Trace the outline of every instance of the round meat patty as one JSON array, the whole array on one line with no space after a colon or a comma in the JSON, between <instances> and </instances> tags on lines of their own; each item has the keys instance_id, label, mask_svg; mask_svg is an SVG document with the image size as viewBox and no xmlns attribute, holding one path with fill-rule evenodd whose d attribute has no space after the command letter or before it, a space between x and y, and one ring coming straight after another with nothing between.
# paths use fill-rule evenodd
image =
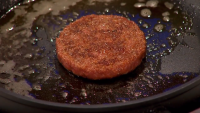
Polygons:
<instances>
[{"instance_id":1,"label":"round meat patty","mask_svg":"<svg viewBox=\"0 0 200 113\"><path fill-rule=\"evenodd\" d=\"M125 18L120 16L108 15L89 15L83 17L68 25L64 29L60 34L59 38L56 39L57 56L60 62L67 70L72 71L76 75L86 78L94 80L105 79L112 78L120 75L125 74L133 70L140 64L146 53L146 42L144 34L137 25L133 22Z\"/></svg>"}]
</instances>

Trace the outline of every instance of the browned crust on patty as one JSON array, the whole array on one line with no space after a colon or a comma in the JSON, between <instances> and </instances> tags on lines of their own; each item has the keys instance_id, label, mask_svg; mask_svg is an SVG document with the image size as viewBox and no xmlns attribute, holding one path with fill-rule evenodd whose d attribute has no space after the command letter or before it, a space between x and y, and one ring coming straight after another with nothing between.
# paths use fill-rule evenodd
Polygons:
<instances>
[{"instance_id":1,"label":"browned crust on patty","mask_svg":"<svg viewBox=\"0 0 200 113\"><path fill-rule=\"evenodd\" d=\"M140 64L146 53L146 42L144 34L137 25L133 22L125 18L120 16L108 15L89 15L83 17L68 25L64 29L60 34L59 38L56 39L56 43L57 55L59 61L67 70L71 71L76 75L93 80L104 79L112 78L120 75L125 74L133 70Z\"/></svg>"}]
</instances>

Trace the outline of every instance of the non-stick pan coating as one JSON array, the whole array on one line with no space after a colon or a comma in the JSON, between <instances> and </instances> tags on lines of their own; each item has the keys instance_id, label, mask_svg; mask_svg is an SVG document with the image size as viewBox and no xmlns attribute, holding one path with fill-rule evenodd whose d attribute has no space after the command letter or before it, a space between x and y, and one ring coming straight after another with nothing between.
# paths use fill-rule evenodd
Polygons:
<instances>
[{"instance_id":1,"label":"non-stick pan coating","mask_svg":"<svg viewBox=\"0 0 200 113\"><path fill-rule=\"evenodd\" d=\"M27 19L26 16L20 16L12 23L14 26L6 30L1 27L0 48L0 72L1 86L16 93L33 98L54 102L77 104L99 104L118 103L130 101L134 101L153 96L154 95L165 93L175 88L180 87L184 84L198 77L199 73L200 55L200 46L198 34L198 29L195 27L199 25L196 21L199 15L190 10L192 6L185 7L182 2L170 1L166 1L172 3L176 3L173 9L169 10L164 5L164 0L160 2L157 8L150 8L152 11L152 16L149 18L145 18L140 15L141 8L134 8L134 4L138 1L134 0L116 0L109 2L102 2L86 0L87 1L80 1L70 7L64 11L61 11L59 15L54 15L50 12L46 14L42 14L35 18L30 27L25 25ZM93 81L81 78L74 75L70 72L63 68L61 64L57 61L55 46L55 39L59 36L59 32L67 25L72 22L81 17L90 14L111 14L123 16L137 23L144 32L147 40L147 50L146 57L138 68L128 74L109 80ZM29 4L21 5L26 7L26 11L31 14L35 11L34 6L39 2L43 3L43 1L38 0ZM167 11L170 12L170 16L171 20L168 22L162 21L162 13ZM155 25L164 25L164 29L161 31L156 30ZM6 20L2 18L1 26L6 26ZM14 16L14 10L8 13L12 19Z\"/></svg>"}]
</instances>

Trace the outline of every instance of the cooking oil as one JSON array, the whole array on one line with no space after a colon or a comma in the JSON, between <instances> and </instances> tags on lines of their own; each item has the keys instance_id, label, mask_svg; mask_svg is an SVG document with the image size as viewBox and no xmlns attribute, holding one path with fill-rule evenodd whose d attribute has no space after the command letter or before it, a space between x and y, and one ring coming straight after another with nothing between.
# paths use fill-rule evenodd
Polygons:
<instances>
[{"instance_id":1,"label":"cooking oil","mask_svg":"<svg viewBox=\"0 0 200 113\"><path fill-rule=\"evenodd\" d=\"M55 102L75 104L86 104L84 105L110 103L125 102L138 99L143 98L164 92L170 89L171 87L182 84L196 77L198 73L192 72L171 72L171 74L164 74L160 72L161 68L164 63L161 59L173 53L177 46L188 46L178 39L177 37L196 36L196 33L192 31L193 25L193 17L196 15L190 15L187 10L183 10L182 6L174 1L170 0L66 0L32 0L34 1L26 0L24 2L10 9L0 20L0 83L6 89L25 96L38 99ZM147 48L146 57L137 69L127 74L110 80L92 81L75 76L70 72L63 68L57 59L55 45L55 41L64 27L82 17L91 14L116 15L123 16L137 24L145 34L147 42ZM16 81L16 76L21 78ZM3 74L7 74L8 76L3 77Z\"/></svg>"}]
</instances>

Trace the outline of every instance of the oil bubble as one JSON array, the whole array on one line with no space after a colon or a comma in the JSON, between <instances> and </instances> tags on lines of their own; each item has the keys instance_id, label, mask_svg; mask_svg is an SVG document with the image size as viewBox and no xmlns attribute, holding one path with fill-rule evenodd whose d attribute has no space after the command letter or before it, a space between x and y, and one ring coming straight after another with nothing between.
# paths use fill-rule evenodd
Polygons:
<instances>
[{"instance_id":1,"label":"oil bubble","mask_svg":"<svg viewBox=\"0 0 200 113\"><path fill-rule=\"evenodd\" d=\"M107 8L106 7L105 12L109 12L109 9Z\"/></svg>"},{"instance_id":2,"label":"oil bubble","mask_svg":"<svg viewBox=\"0 0 200 113\"><path fill-rule=\"evenodd\" d=\"M87 94L85 89L81 89L81 96L87 97Z\"/></svg>"},{"instance_id":3,"label":"oil bubble","mask_svg":"<svg viewBox=\"0 0 200 113\"><path fill-rule=\"evenodd\" d=\"M172 3L166 2L164 4L167 8L171 10L174 6Z\"/></svg>"},{"instance_id":4,"label":"oil bubble","mask_svg":"<svg viewBox=\"0 0 200 113\"><path fill-rule=\"evenodd\" d=\"M75 20L73 18L69 18L68 20L69 22L73 22Z\"/></svg>"},{"instance_id":5,"label":"oil bubble","mask_svg":"<svg viewBox=\"0 0 200 113\"><path fill-rule=\"evenodd\" d=\"M75 12L73 12L74 17L75 16L79 16L79 13ZM64 20L62 18L58 18L60 20Z\"/></svg>"},{"instance_id":6,"label":"oil bubble","mask_svg":"<svg viewBox=\"0 0 200 113\"><path fill-rule=\"evenodd\" d=\"M65 99L68 95L68 92L63 92L62 95Z\"/></svg>"},{"instance_id":7,"label":"oil bubble","mask_svg":"<svg viewBox=\"0 0 200 113\"><path fill-rule=\"evenodd\" d=\"M29 70L28 73L30 75L35 73L35 70Z\"/></svg>"},{"instance_id":8,"label":"oil bubble","mask_svg":"<svg viewBox=\"0 0 200 113\"><path fill-rule=\"evenodd\" d=\"M169 22L170 20L171 19L167 16L165 16L164 18L163 16L163 21Z\"/></svg>"},{"instance_id":9,"label":"oil bubble","mask_svg":"<svg viewBox=\"0 0 200 113\"><path fill-rule=\"evenodd\" d=\"M25 66L21 66L17 69L20 71L22 71L29 68L31 66L27 65L23 65Z\"/></svg>"},{"instance_id":10,"label":"oil bubble","mask_svg":"<svg viewBox=\"0 0 200 113\"><path fill-rule=\"evenodd\" d=\"M32 88L35 90L41 90L41 86L38 84L34 84Z\"/></svg>"},{"instance_id":11,"label":"oil bubble","mask_svg":"<svg viewBox=\"0 0 200 113\"><path fill-rule=\"evenodd\" d=\"M29 59L30 59L34 56L30 53L28 54L27 54L23 57Z\"/></svg>"},{"instance_id":12,"label":"oil bubble","mask_svg":"<svg viewBox=\"0 0 200 113\"><path fill-rule=\"evenodd\" d=\"M142 18L141 20L140 18L138 21L139 24L142 24L143 22Z\"/></svg>"},{"instance_id":13,"label":"oil bubble","mask_svg":"<svg viewBox=\"0 0 200 113\"><path fill-rule=\"evenodd\" d=\"M122 2L122 3L119 5L124 6L127 4Z\"/></svg>"},{"instance_id":14,"label":"oil bubble","mask_svg":"<svg viewBox=\"0 0 200 113\"><path fill-rule=\"evenodd\" d=\"M146 2L146 6L149 7L153 8L157 7L157 6L159 2L156 0L151 0Z\"/></svg>"},{"instance_id":15,"label":"oil bubble","mask_svg":"<svg viewBox=\"0 0 200 113\"><path fill-rule=\"evenodd\" d=\"M179 13L177 10L173 12L176 14L180 14Z\"/></svg>"},{"instance_id":16,"label":"oil bubble","mask_svg":"<svg viewBox=\"0 0 200 113\"><path fill-rule=\"evenodd\" d=\"M148 84L148 85L150 88L154 88L152 84Z\"/></svg>"},{"instance_id":17,"label":"oil bubble","mask_svg":"<svg viewBox=\"0 0 200 113\"><path fill-rule=\"evenodd\" d=\"M137 97L141 96L141 92L138 92L134 93L134 96Z\"/></svg>"},{"instance_id":18,"label":"oil bubble","mask_svg":"<svg viewBox=\"0 0 200 113\"><path fill-rule=\"evenodd\" d=\"M162 48L166 47L166 44L162 44L161 47L164 47Z\"/></svg>"},{"instance_id":19,"label":"oil bubble","mask_svg":"<svg viewBox=\"0 0 200 113\"><path fill-rule=\"evenodd\" d=\"M106 91L109 93L112 93L112 90L110 89Z\"/></svg>"},{"instance_id":20,"label":"oil bubble","mask_svg":"<svg viewBox=\"0 0 200 113\"><path fill-rule=\"evenodd\" d=\"M157 76L157 77L162 80L164 78L160 75Z\"/></svg>"},{"instance_id":21,"label":"oil bubble","mask_svg":"<svg viewBox=\"0 0 200 113\"><path fill-rule=\"evenodd\" d=\"M135 2L134 7L137 8L145 7L145 4L143 3L136 3Z\"/></svg>"},{"instance_id":22,"label":"oil bubble","mask_svg":"<svg viewBox=\"0 0 200 113\"><path fill-rule=\"evenodd\" d=\"M167 40L171 40L171 37L167 37Z\"/></svg>"},{"instance_id":23,"label":"oil bubble","mask_svg":"<svg viewBox=\"0 0 200 113\"><path fill-rule=\"evenodd\" d=\"M171 14L167 11L163 13L162 12L162 16L169 16Z\"/></svg>"},{"instance_id":24,"label":"oil bubble","mask_svg":"<svg viewBox=\"0 0 200 113\"><path fill-rule=\"evenodd\" d=\"M150 9L144 8L146 9L142 9L140 14L142 15L140 16L147 17L151 17L152 12L151 11Z\"/></svg>"},{"instance_id":25,"label":"oil bubble","mask_svg":"<svg viewBox=\"0 0 200 113\"><path fill-rule=\"evenodd\" d=\"M163 32L164 28L164 25L162 24L159 24L155 25L154 29L158 32Z\"/></svg>"},{"instance_id":26,"label":"oil bubble","mask_svg":"<svg viewBox=\"0 0 200 113\"><path fill-rule=\"evenodd\" d=\"M149 28L149 24L145 23L141 26L144 28Z\"/></svg>"},{"instance_id":27,"label":"oil bubble","mask_svg":"<svg viewBox=\"0 0 200 113\"><path fill-rule=\"evenodd\" d=\"M146 39L149 39L150 37L151 36L146 36Z\"/></svg>"},{"instance_id":28,"label":"oil bubble","mask_svg":"<svg viewBox=\"0 0 200 113\"><path fill-rule=\"evenodd\" d=\"M70 100L70 104L75 103L77 100L78 102L78 97L73 97L71 101Z\"/></svg>"}]
</instances>

